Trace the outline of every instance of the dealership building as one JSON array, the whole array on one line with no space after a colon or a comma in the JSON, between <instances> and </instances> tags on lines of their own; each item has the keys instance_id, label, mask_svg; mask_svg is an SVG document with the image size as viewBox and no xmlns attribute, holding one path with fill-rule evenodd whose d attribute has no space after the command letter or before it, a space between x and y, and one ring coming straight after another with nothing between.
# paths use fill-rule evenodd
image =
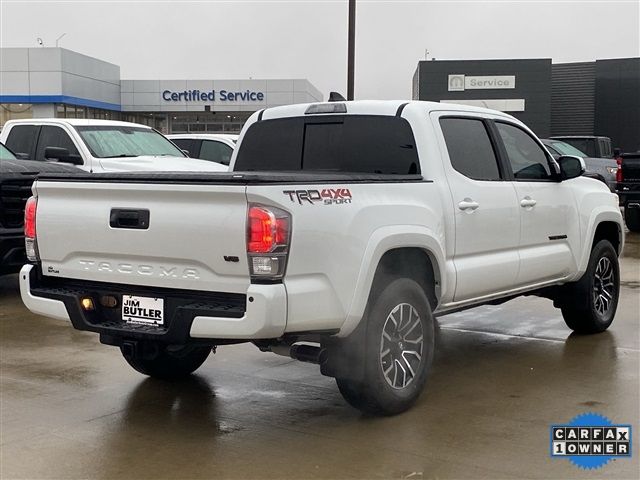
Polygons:
<instances>
[{"instance_id":1,"label":"dealership building","mask_svg":"<svg viewBox=\"0 0 640 480\"><path fill-rule=\"evenodd\" d=\"M322 101L322 93L306 79L272 79L148 80L120 79L120 66L62 48L0 48L0 125L13 118L47 118L52 117L114 119L146 124L164 133L205 132L238 132L250 114L260 109L281 105Z\"/></svg>"},{"instance_id":2,"label":"dealership building","mask_svg":"<svg viewBox=\"0 0 640 480\"><path fill-rule=\"evenodd\" d=\"M417 99L473 105L504 111L523 121L541 138L557 135L598 135L611 137L615 147L619 147L624 151L640 151L640 58L599 60L587 62L554 64L551 59L475 60L438 60L420 61L413 78L413 98Z\"/></svg>"}]
</instances>

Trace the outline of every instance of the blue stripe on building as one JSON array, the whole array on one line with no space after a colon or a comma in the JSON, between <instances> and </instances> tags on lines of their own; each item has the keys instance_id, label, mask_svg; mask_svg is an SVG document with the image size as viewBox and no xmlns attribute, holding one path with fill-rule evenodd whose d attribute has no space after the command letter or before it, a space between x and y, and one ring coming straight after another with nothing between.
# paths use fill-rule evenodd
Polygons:
<instances>
[{"instance_id":1,"label":"blue stripe on building","mask_svg":"<svg viewBox=\"0 0 640 480\"><path fill-rule=\"evenodd\" d=\"M50 104L55 103L79 106L96 108L115 111L121 111L121 105L117 104L86 99L78 97L62 95L0 95L0 103L20 103L43 104Z\"/></svg>"}]
</instances>

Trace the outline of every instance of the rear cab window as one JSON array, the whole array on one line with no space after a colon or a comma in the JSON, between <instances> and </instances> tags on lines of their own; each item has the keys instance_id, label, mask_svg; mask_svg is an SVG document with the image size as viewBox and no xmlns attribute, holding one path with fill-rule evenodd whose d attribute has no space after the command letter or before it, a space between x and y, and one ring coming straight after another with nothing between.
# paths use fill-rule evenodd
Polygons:
<instances>
[{"instance_id":1,"label":"rear cab window","mask_svg":"<svg viewBox=\"0 0 640 480\"><path fill-rule=\"evenodd\" d=\"M238 150L234 171L316 171L340 173L396 174L404 175L420 173L420 165L412 129L407 120L396 116L358 115L325 115L319 116L295 117L259 121L251 125L246 132Z\"/></svg>"}]
</instances>

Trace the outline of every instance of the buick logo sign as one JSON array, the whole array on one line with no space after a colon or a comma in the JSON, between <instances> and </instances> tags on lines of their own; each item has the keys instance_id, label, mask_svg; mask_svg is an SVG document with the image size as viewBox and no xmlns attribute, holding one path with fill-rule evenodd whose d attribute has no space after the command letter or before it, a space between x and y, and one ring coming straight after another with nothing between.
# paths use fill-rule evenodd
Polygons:
<instances>
[{"instance_id":1,"label":"buick logo sign","mask_svg":"<svg viewBox=\"0 0 640 480\"><path fill-rule=\"evenodd\" d=\"M454 74L452 75L448 75L448 91L465 91L465 74Z\"/></svg>"}]
</instances>

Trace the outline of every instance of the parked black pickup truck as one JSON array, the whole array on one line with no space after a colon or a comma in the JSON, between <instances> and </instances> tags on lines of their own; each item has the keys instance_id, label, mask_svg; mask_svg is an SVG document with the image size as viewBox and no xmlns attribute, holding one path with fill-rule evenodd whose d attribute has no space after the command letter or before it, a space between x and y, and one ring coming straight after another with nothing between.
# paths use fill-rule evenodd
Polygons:
<instances>
[{"instance_id":1,"label":"parked black pickup truck","mask_svg":"<svg viewBox=\"0 0 640 480\"><path fill-rule=\"evenodd\" d=\"M0 143L0 275L17 272L26 261L24 246L23 226L24 208L26 201L31 195L31 186L38 173L73 173L80 172L78 168L46 162L15 159L15 155L6 147Z\"/></svg>"},{"instance_id":2,"label":"parked black pickup truck","mask_svg":"<svg viewBox=\"0 0 640 480\"><path fill-rule=\"evenodd\" d=\"M620 166L617 173L616 184L616 192L620 199L620 204L624 206L625 218L625 222L630 231L635 232L640 232L640 151L633 153L626 153L621 155Z\"/></svg>"}]
</instances>

